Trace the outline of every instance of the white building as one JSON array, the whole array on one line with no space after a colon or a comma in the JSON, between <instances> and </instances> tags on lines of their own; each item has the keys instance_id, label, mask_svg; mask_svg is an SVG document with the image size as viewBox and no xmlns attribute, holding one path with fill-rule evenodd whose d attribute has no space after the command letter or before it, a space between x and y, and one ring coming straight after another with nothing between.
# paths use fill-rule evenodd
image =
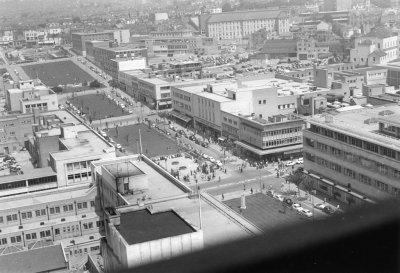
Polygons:
<instances>
[{"instance_id":1,"label":"white building","mask_svg":"<svg viewBox=\"0 0 400 273\"><path fill-rule=\"evenodd\" d=\"M399 40L398 36L394 34L386 28L382 27L376 27L372 31L365 36L355 39L354 49L353 47L350 51L350 60L357 66L372 66L378 64L385 64L393 60L397 59L399 55L398 44Z\"/></svg>"},{"instance_id":2,"label":"white building","mask_svg":"<svg viewBox=\"0 0 400 273\"><path fill-rule=\"evenodd\" d=\"M258 11L242 11L213 14L210 16L206 24L206 32L208 37L216 37L222 39L241 39L261 29L264 29L269 32L275 32L279 34L289 32L289 18L287 12L276 10L260 10Z\"/></svg>"},{"instance_id":3,"label":"white building","mask_svg":"<svg viewBox=\"0 0 400 273\"><path fill-rule=\"evenodd\" d=\"M4 31L0 37L0 45L7 45L13 42L14 38L13 37L13 32L11 31Z\"/></svg>"},{"instance_id":4,"label":"white building","mask_svg":"<svg viewBox=\"0 0 400 273\"><path fill-rule=\"evenodd\" d=\"M329 53L329 46L320 45L320 44L313 39L302 39L297 42L297 58L300 60L316 60L320 59L320 57Z\"/></svg>"},{"instance_id":5,"label":"white building","mask_svg":"<svg viewBox=\"0 0 400 273\"><path fill-rule=\"evenodd\" d=\"M58 99L56 93L50 89L44 86L34 86L33 81L32 80L28 81L23 81L19 83L19 88L7 89L6 100L9 111L14 112L29 113L33 111L33 109L39 109L42 111L50 111L58 109Z\"/></svg>"}]
</instances>

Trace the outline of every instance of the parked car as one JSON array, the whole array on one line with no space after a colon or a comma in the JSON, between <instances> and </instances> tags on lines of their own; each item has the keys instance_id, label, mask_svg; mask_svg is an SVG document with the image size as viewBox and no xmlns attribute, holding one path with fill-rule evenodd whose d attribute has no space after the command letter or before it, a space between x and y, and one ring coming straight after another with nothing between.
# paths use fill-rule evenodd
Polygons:
<instances>
[{"instance_id":1,"label":"parked car","mask_svg":"<svg viewBox=\"0 0 400 273\"><path fill-rule=\"evenodd\" d=\"M296 163L292 161L288 161L287 163L286 161L286 166L294 166Z\"/></svg>"},{"instance_id":2,"label":"parked car","mask_svg":"<svg viewBox=\"0 0 400 273\"><path fill-rule=\"evenodd\" d=\"M201 146L206 148L210 146L209 145L207 142L203 142L202 141Z\"/></svg>"},{"instance_id":3,"label":"parked car","mask_svg":"<svg viewBox=\"0 0 400 273\"><path fill-rule=\"evenodd\" d=\"M307 209L302 208L298 210L299 214L300 214L307 217L312 217L313 215L311 211Z\"/></svg>"},{"instance_id":4,"label":"parked car","mask_svg":"<svg viewBox=\"0 0 400 273\"><path fill-rule=\"evenodd\" d=\"M122 148L121 144L117 143L115 147L118 149Z\"/></svg>"},{"instance_id":5,"label":"parked car","mask_svg":"<svg viewBox=\"0 0 400 273\"><path fill-rule=\"evenodd\" d=\"M284 204L290 207L294 204L293 203L292 199L285 197L283 203L284 201Z\"/></svg>"},{"instance_id":6,"label":"parked car","mask_svg":"<svg viewBox=\"0 0 400 273\"><path fill-rule=\"evenodd\" d=\"M292 203L292 208L297 211L302 208L300 204L296 203L294 203L293 205Z\"/></svg>"},{"instance_id":7,"label":"parked car","mask_svg":"<svg viewBox=\"0 0 400 273\"><path fill-rule=\"evenodd\" d=\"M273 190L268 190L266 193L266 195L268 195L272 197L276 194L275 193Z\"/></svg>"},{"instance_id":8,"label":"parked car","mask_svg":"<svg viewBox=\"0 0 400 273\"><path fill-rule=\"evenodd\" d=\"M298 159L297 158L296 164L303 164L303 157L302 157Z\"/></svg>"},{"instance_id":9,"label":"parked car","mask_svg":"<svg viewBox=\"0 0 400 273\"><path fill-rule=\"evenodd\" d=\"M215 163L218 167L222 167L223 165L221 161L217 160Z\"/></svg>"},{"instance_id":10,"label":"parked car","mask_svg":"<svg viewBox=\"0 0 400 273\"><path fill-rule=\"evenodd\" d=\"M209 162L210 160L213 164L216 160L212 157L207 158L209 159Z\"/></svg>"},{"instance_id":11,"label":"parked car","mask_svg":"<svg viewBox=\"0 0 400 273\"><path fill-rule=\"evenodd\" d=\"M318 203L313 206L316 208L322 210L329 205L322 203Z\"/></svg>"},{"instance_id":12,"label":"parked car","mask_svg":"<svg viewBox=\"0 0 400 273\"><path fill-rule=\"evenodd\" d=\"M328 214L334 214L335 212L335 210L330 206L326 206L321 210L324 212Z\"/></svg>"},{"instance_id":13,"label":"parked car","mask_svg":"<svg viewBox=\"0 0 400 273\"><path fill-rule=\"evenodd\" d=\"M284 201L284 197L282 195L278 194L274 194L273 197L278 200L282 202Z\"/></svg>"},{"instance_id":14,"label":"parked car","mask_svg":"<svg viewBox=\"0 0 400 273\"><path fill-rule=\"evenodd\" d=\"M203 155L202 153L202 157L205 159L208 159L210 157L208 155L204 153Z\"/></svg>"}]
</instances>

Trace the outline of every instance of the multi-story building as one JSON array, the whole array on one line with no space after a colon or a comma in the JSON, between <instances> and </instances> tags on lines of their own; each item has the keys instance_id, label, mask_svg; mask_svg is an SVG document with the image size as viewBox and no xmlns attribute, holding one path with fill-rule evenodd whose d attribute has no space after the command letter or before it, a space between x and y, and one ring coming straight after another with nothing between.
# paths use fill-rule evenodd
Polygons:
<instances>
[{"instance_id":1,"label":"multi-story building","mask_svg":"<svg viewBox=\"0 0 400 273\"><path fill-rule=\"evenodd\" d=\"M12 31L8 30L4 31L3 31L0 36L0 45L10 45L12 44L14 40L14 36Z\"/></svg>"},{"instance_id":2,"label":"multi-story building","mask_svg":"<svg viewBox=\"0 0 400 273\"><path fill-rule=\"evenodd\" d=\"M32 124L34 123L34 119L33 114L26 114L22 115L9 115L0 117L0 154L9 154L18 151L20 147L24 147L24 143L32 133Z\"/></svg>"},{"instance_id":3,"label":"multi-story building","mask_svg":"<svg viewBox=\"0 0 400 273\"><path fill-rule=\"evenodd\" d=\"M370 32L366 35L362 37L355 39L354 46L350 51L350 60L357 66L370 66L382 64L385 64L398 58L399 54L398 47L398 36L392 33L391 31L384 27L376 27Z\"/></svg>"},{"instance_id":4,"label":"multi-story building","mask_svg":"<svg viewBox=\"0 0 400 273\"><path fill-rule=\"evenodd\" d=\"M394 86L397 90L400 86L400 62L393 62L382 65L376 66L376 69L380 69L388 71L386 72L388 73L384 75L386 76L387 74L387 82L386 80L387 85L392 86Z\"/></svg>"},{"instance_id":5,"label":"multi-story building","mask_svg":"<svg viewBox=\"0 0 400 273\"><path fill-rule=\"evenodd\" d=\"M208 197L200 193L201 200L196 200L190 188L145 156L133 155L110 160L104 160L93 162L94 180L98 187L99 204L104 211L106 231L106 237L102 240L101 247L105 270L110 272L140 265L192 252L230 239L242 237L252 233L244 230L242 225L247 223L239 215L235 222L219 210L225 211L225 208L216 208L208 203ZM199 201L203 211L207 211L207 217L202 217L199 207ZM241 221L240 228L236 221Z\"/></svg>"},{"instance_id":6,"label":"multi-story building","mask_svg":"<svg viewBox=\"0 0 400 273\"><path fill-rule=\"evenodd\" d=\"M328 12L331 11L346 11L352 9L352 0L324 0L324 3L323 10Z\"/></svg>"},{"instance_id":7,"label":"multi-story building","mask_svg":"<svg viewBox=\"0 0 400 273\"><path fill-rule=\"evenodd\" d=\"M239 140L235 141L235 144L241 148L244 153L254 158L268 160L274 160L287 159L293 156L298 156L302 154L302 131L305 126L304 120L293 114L286 115L276 115L265 118L261 118L253 116L243 116L239 115L240 121Z\"/></svg>"},{"instance_id":8,"label":"multi-story building","mask_svg":"<svg viewBox=\"0 0 400 273\"><path fill-rule=\"evenodd\" d=\"M58 99L56 93L50 89L44 86L34 86L33 80L18 83L20 88L10 89L6 90L7 106L10 112L31 113L34 109L38 109L41 111L50 111L58 109Z\"/></svg>"},{"instance_id":9,"label":"multi-story building","mask_svg":"<svg viewBox=\"0 0 400 273\"><path fill-rule=\"evenodd\" d=\"M24 39L26 44L43 45L57 45L61 44L61 39L58 35L63 31L59 28L50 28L52 29L36 30L32 30L24 31L23 36L24 34Z\"/></svg>"},{"instance_id":10,"label":"multi-story building","mask_svg":"<svg viewBox=\"0 0 400 273\"><path fill-rule=\"evenodd\" d=\"M96 65L97 65L114 79L118 80L118 73L121 71L125 71L139 69L145 69L148 63L147 56L147 49L145 48L140 49L129 46L114 46L113 44L106 46L102 42L94 44L90 51L92 55L90 56Z\"/></svg>"},{"instance_id":11,"label":"multi-story building","mask_svg":"<svg viewBox=\"0 0 400 273\"><path fill-rule=\"evenodd\" d=\"M184 54L200 52L201 50L205 50L209 48L217 47L217 39L213 37L193 36L174 36L170 37L161 35L159 36L149 37L143 38L138 40L140 47L144 47L148 49L149 56L158 55L172 56L178 54Z\"/></svg>"},{"instance_id":12,"label":"multi-story building","mask_svg":"<svg viewBox=\"0 0 400 273\"><path fill-rule=\"evenodd\" d=\"M313 98L327 96L330 92L335 93L335 90L312 86L307 83L296 82L274 78L266 78L252 79L234 80L182 87L172 87L172 106L174 110L171 114L187 123L193 121L192 126L207 136L217 138L221 136L239 140L238 145L240 146L241 141L249 141L243 139L244 127L240 127L242 122L270 125L271 122L267 122L271 116L278 116L285 117L295 111L300 106L297 105L299 97L303 97L303 100ZM262 151L277 145L283 145L282 143L274 144L270 147L257 140L257 143L243 144L241 147L248 150L252 156L259 157L272 157L273 149L266 151ZM298 148L288 148L299 152ZM342 89L338 93L343 94ZM291 122L287 123L290 128ZM256 137L252 140L256 141ZM293 146L292 142L289 146ZM280 153L279 157L283 157Z\"/></svg>"},{"instance_id":13,"label":"multi-story building","mask_svg":"<svg viewBox=\"0 0 400 273\"><path fill-rule=\"evenodd\" d=\"M214 81L211 79L200 79L200 80L171 78L150 76L139 70L120 72L119 77L119 82L127 93L132 96L137 100L144 102L155 109L162 109L171 108L171 88L175 86L186 86L199 84L201 83Z\"/></svg>"},{"instance_id":14,"label":"multi-story building","mask_svg":"<svg viewBox=\"0 0 400 273\"><path fill-rule=\"evenodd\" d=\"M329 115L314 117L309 120L310 127L303 132L304 140L304 168L309 171L309 176L316 190L330 197L350 204L363 202L368 199L382 199L390 197L398 197L400 193L400 186L399 182L400 172L399 164L400 156L400 130L398 105L389 105L380 107L360 109L351 111L343 111L333 116Z\"/></svg>"},{"instance_id":15,"label":"multi-story building","mask_svg":"<svg viewBox=\"0 0 400 273\"><path fill-rule=\"evenodd\" d=\"M72 45L73 49L76 53L81 55L85 57L86 55L86 41L92 41L96 40L101 41L101 40L114 41L114 33L112 32L98 32L94 33L72 33L71 35L72 41Z\"/></svg>"},{"instance_id":16,"label":"multi-story building","mask_svg":"<svg viewBox=\"0 0 400 273\"><path fill-rule=\"evenodd\" d=\"M35 111L33 129L33 138L29 139L28 150L32 156L31 161L35 168L30 168L24 165L21 174L0 177L0 226L1 230L0 243L3 248L8 246L23 248L38 244L43 244L47 241L61 243L64 249L66 257L72 265L81 265L85 260L87 253L98 254L100 250L100 240L103 224L100 215L96 186L93 182L91 164L94 160L115 158L115 149L103 139L72 116L68 112L60 110L45 114Z\"/></svg>"},{"instance_id":17,"label":"multi-story building","mask_svg":"<svg viewBox=\"0 0 400 273\"><path fill-rule=\"evenodd\" d=\"M326 56L329 52L329 46L323 45L320 44L313 39L304 39L297 41L297 58L300 60L319 60L322 56Z\"/></svg>"},{"instance_id":18,"label":"multi-story building","mask_svg":"<svg viewBox=\"0 0 400 273\"><path fill-rule=\"evenodd\" d=\"M253 33L261 29L264 29L269 32L275 32L279 34L289 32L289 16L285 11L275 10L257 10L253 11L240 11L211 14L206 22L207 37L215 37L219 39L239 39L244 38Z\"/></svg>"}]
</instances>

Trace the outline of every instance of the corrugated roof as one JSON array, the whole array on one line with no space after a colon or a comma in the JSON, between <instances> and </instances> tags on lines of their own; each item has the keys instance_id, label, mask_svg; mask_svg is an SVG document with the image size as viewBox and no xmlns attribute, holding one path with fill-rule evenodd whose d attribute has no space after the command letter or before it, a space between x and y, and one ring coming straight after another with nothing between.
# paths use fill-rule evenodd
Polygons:
<instances>
[{"instance_id":1,"label":"corrugated roof","mask_svg":"<svg viewBox=\"0 0 400 273\"><path fill-rule=\"evenodd\" d=\"M275 10L258 10L256 11L244 11L228 12L216 14L211 15L208 21L208 23L230 22L231 21L239 21L258 20L271 18L272 19L279 17L286 17L288 16L286 12L285 11Z\"/></svg>"}]
</instances>

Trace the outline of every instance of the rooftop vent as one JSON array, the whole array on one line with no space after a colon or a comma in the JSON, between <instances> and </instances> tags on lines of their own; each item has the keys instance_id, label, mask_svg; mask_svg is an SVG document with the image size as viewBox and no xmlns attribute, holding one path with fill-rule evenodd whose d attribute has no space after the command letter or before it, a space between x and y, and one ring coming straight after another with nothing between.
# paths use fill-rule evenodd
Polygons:
<instances>
[{"instance_id":1,"label":"rooftop vent","mask_svg":"<svg viewBox=\"0 0 400 273\"><path fill-rule=\"evenodd\" d=\"M61 222L65 222L65 218L63 218L62 217Z\"/></svg>"}]
</instances>

